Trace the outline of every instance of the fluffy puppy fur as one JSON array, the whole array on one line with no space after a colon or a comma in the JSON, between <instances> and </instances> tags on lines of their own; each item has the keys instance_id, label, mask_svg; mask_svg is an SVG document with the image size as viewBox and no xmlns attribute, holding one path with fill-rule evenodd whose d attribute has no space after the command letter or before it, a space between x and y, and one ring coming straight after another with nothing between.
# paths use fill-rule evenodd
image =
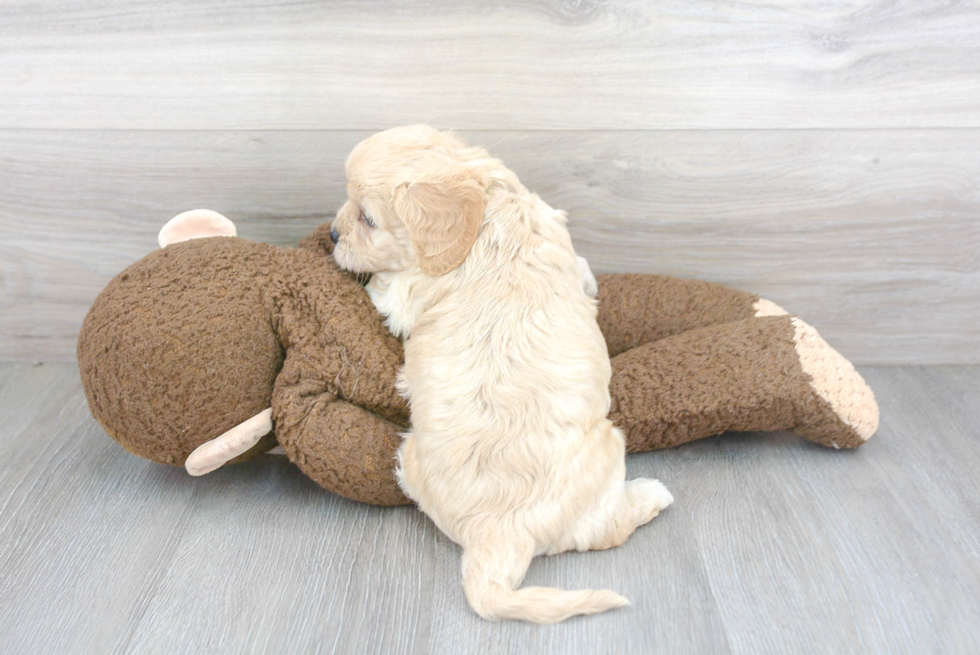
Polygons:
<instances>
[{"instance_id":1,"label":"fluffy puppy fur","mask_svg":"<svg viewBox=\"0 0 980 655\"><path fill-rule=\"evenodd\" d=\"M616 547L673 501L659 481L640 479L625 482L624 436L608 419L610 362L597 322L595 302L585 294L563 211L556 211L522 186L515 175L482 149L469 147L454 135L423 126L410 126L382 132L360 143L347 159L348 197L333 226L336 261L347 270L375 273L367 289L393 332L407 340L399 388L410 399L412 427L400 447L398 475L402 488L447 536L463 547L462 576L467 599L476 612L487 619L517 619L547 623L622 606L629 601L612 591L518 588L534 555Z\"/></svg>"}]
</instances>

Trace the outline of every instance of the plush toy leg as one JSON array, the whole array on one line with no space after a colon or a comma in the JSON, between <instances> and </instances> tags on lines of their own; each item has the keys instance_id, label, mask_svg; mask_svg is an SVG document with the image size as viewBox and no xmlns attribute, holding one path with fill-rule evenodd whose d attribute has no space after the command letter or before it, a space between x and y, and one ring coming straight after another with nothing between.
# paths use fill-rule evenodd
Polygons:
<instances>
[{"instance_id":1,"label":"plush toy leg","mask_svg":"<svg viewBox=\"0 0 980 655\"><path fill-rule=\"evenodd\" d=\"M627 450L636 452L668 447L729 431L758 431L791 430L826 447L853 448L862 444L877 428L878 410L873 394L852 365L822 340L812 328L799 319L784 315L749 319L700 328L636 348L614 358L611 386L612 406L610 417L627 434Z\"/></svg>"},{"instance_id":2,"label":"plush toy leg","mask_svg":"<svg viewBox=\"0 0 980 655\"><path fill-rule=\"evenodd\" d=\"M238 425L216 438L206 442L194 450L185 461L185 468L191 476L200 476L213 471L250 450L267 434L272 431L271 407Z\"/></svg>"},{"instance_id":3,"label":"plush toy leg","mask_svg":"<svg viewBox=\"0 0 980 655\"><path fill-rule=\"evenodd\" d=\"M785 315L785 311L776 304L755 295L707 282L646 274L616 274L598 276L598 321L606 340L610 355L615 356L628 350L694 329L760 316Z\"/></svg>"},{"instance_id":4,"label":"plush toy leg","mask_svg":"<svg viewBox=\"0 0 980 655\"><path fill-rule=\"evenodd\" d=\"M199 238L218 236L237 236L237 230L233 222L221 214L210 210L198 209L181 213L168 221L158 233L158 242L161 248L173 243Z\"/></svg>"}]
</instances>

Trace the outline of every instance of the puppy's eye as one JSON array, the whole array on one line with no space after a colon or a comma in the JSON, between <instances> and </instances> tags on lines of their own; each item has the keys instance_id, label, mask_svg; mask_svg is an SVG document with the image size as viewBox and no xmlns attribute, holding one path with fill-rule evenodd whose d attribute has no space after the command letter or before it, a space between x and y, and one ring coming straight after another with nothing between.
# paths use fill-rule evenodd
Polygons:
<instances>
[{"instance_id":1,"label":"puppy's eye","mask_svg":"<svg viewBox=\"0 0 980 655\"><path fill-rule=\"evenodd\" d=\"M367 226L367 227L372 228L376 227L375 221L371 217L367 216L364 212L361 212L359 216L359 220Z\"/></svg>"}]
</instances>

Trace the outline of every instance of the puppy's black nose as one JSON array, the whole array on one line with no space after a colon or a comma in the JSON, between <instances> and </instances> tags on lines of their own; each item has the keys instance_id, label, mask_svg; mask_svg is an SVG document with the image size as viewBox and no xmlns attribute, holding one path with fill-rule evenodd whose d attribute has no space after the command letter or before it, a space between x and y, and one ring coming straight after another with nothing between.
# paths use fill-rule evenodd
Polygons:
<instances>
[{"instance_id":1,"label":"puppy's black nose","mask_svg":"<svg viewBox=\"0 0 980 655\"><path fill-rule=\"evenodd\" d=\"M340 236L338 231L333 227L331 227L329 234L331 240L335 245L339 240Z\"/></svg>"}]
</instances>

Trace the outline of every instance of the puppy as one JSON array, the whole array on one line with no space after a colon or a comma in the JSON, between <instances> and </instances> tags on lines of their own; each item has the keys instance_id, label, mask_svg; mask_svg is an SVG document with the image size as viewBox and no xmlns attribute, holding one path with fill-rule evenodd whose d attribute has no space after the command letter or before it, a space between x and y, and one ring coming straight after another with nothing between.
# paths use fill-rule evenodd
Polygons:
<instances>
[{"instance_id":1,"label":"puppy","mask_svg":"<svg viewBox=\"0 0 980 655\"><path fill-rule=\"evenodd\" d=\"M467 601L481 617L553 623L574 615L597 613L629 603L624 597L607 590L517 589L534 555L615 547L673 501L661 482L642 479L625 482L624 436L608 421L610 361L597 321L595 301L583 291L582 275L566 226L566 217L529 192L508 169L481 149L469 147L453 134L413 125L376 134L356 146L346 162L348 198L331 229L337 263L350 271L375 273L367 289L392 332L405 339L405 364L398 383L411 404L411 427L398 452L398 480L405 491L447 536L463 547L462 574Z\"/></svg>"}]
</instances>

